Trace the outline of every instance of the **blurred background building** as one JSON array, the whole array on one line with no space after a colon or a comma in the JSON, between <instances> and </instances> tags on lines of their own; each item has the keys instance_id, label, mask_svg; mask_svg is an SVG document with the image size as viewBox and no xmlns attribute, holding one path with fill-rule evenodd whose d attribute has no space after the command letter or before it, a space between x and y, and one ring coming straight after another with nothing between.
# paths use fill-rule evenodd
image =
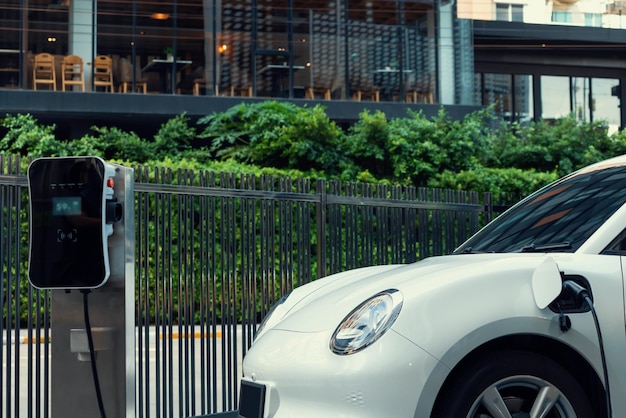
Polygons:
<instances>
[{"instance_id":1,"label":"blurred background building","mask_svg":"<svg viewBox=\"0 0 626 418\"><path fill-rule=\"evenodd\" d=\"M332 119L347 125L358 118L359 111L381 109L391 116L404 116L408 107L434 115L443 104L454 118L491 103L505 120L524 123L538 118L553 119L572 113L583 121L606 120L612 131L623 127L626 116L620 105L624 93L626 29L626 1L576 0L389 0L0 0L0 111L7 113L32 113L42 120L54 122L67 136L78 135L94 123L152 127L183 111L193 118L224 110L240 102L272 99L289 100L302 104L323 103Z\"/></svg>"}]
</instances>

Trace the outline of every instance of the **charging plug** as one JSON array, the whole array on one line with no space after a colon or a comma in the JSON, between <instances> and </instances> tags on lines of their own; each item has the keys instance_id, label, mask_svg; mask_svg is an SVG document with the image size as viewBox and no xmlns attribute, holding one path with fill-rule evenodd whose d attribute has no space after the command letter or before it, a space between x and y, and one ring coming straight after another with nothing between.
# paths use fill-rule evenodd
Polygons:
<instances>
[{"instance_id":1,"label":"charging plug","mask_svg":"<svg viewBox=\"0 0 626 418\"><path fill-rule=\"evenodd\" d=\"M571 280L563 281L563 290L567 291L571 295L574 297L575 303L577 308L581 308L587 303L587 299L589 296L588 290L579 284Z\"/></svg>"}]
</instances>

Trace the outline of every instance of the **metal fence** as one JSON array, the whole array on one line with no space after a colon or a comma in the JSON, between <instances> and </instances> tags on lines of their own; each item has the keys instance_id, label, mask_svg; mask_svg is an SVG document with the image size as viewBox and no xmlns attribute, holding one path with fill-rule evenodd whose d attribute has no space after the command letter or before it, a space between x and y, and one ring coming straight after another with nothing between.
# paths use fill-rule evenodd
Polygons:
<instances>
[{"instance_id":1,"label":"metal fence","mask_svg":"<svg viewBox=\"0 0 626 418\"><path fill-rule=\"evenodd\" d=\"M165 168L135 167L137 364L136 417L187 417L237 409L241 361L251 343L258 322L281 294L315 279L342 270L377 264L409 263L425 257L448 253L505 207L493 205L489 194L331 181L282 178L209 172L176 171ZM0 284L1 334L5 342L0 353L2 364L0 415L7 417L48 417L50 409L49 292L32 289L27 280L28 207L24 161L3 156L0 160L0 213L2 273Z\"/></svg>"}]
</instances>

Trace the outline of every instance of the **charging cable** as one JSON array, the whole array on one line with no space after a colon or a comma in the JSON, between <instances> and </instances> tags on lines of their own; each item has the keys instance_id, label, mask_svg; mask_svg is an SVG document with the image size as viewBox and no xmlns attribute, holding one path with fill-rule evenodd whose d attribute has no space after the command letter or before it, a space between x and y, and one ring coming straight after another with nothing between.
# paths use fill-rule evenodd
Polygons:
<instances>
[{"instance_id":1,"label":"charging cable","mask_svg":"<svg viewBox=\"0 0 626 418\"><path fill-rule=\"evenodd\" d=\"M89 317L88 300L88 295L91 290L80 290L83 294L84 320L87 336L90 354L92 372L101 418L106 418L106 415L99 382L96 363L96 359L92 333Z\"/></svg>"},{"instance_id":2,"label":"charging cable","mask_svg":"<svg viewBox=\"0 0 626 418\"><path fill-rule=\"evenodd\" d=\"M599 345L605 384L606 393L607 415L610 418L612 417L612 410L610 392L608 371L605 354L603 340L597 314L592 300L587 289L572 280L563 281L563 287L569 291L575 298L576 304L582 306L584 301L591 310L594 321Z\"/></svg>"}]
</instances>

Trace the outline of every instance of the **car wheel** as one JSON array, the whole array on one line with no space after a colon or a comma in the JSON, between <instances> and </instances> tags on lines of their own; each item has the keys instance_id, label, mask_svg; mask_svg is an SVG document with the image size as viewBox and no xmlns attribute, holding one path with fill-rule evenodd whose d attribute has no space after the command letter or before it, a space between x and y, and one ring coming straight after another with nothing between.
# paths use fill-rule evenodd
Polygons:
<instances>
[{"instance_id":1,"label":"car wheel","mask_svg":"<svg viewBox=\"0 0 626 418\"><path fill-rule=\"evenodd\" d=\"M438 399L436 407L432 414L432 418L525 418L534 417L557 418L585 418L594 416L590 403L582 387L564 367L547 357L534 353L517 351L492 353L477 360L453 377L454 381L446 386Z\"/></svg>"}]
</instances>

